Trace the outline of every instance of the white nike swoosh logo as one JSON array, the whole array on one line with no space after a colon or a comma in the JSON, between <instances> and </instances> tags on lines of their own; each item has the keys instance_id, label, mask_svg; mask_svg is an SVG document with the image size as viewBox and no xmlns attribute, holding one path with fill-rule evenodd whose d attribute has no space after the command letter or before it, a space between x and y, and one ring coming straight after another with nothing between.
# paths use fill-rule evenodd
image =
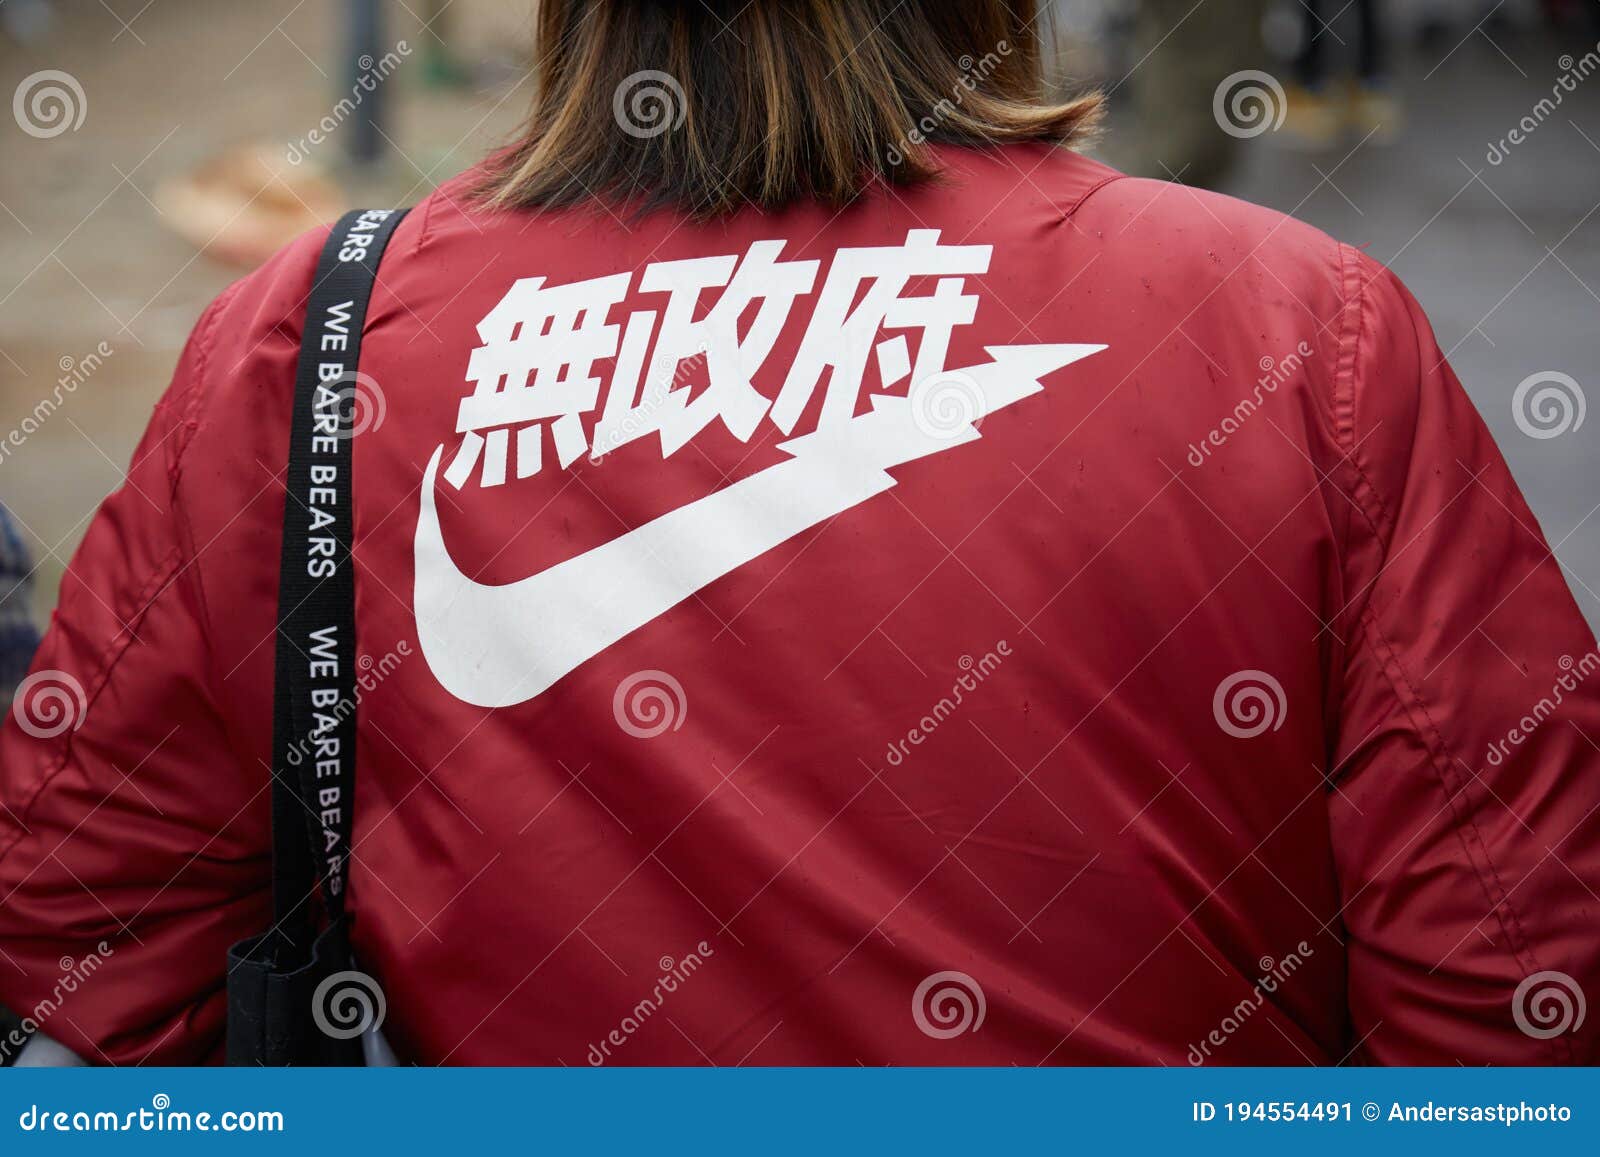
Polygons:
<instances>
[{"instance_id":1,"label":"white nike swoosh logo","mask_svg":"<svg viewBox=\"0 0 1600 1157\"><path fill-rule=\"evenodd\" d=\"M482 585L460 572L443 541L434 490L444 447L436 448L426 470L415 537L414 609L422 652L435 677L454 697L481 707L506 707L532 699L585 662L705 587L791 538L895 486L887 470L976 440L981 436L972 422L1044 389L1038 379L1107 347L1079 344L988 347L989 363L952 371L920 384L936 392L908 397L875 396L870 412L780 444L792 457L527 578L503 585ZM938 390L965 412L940 426Z\"/></svg>"}]
</instances>

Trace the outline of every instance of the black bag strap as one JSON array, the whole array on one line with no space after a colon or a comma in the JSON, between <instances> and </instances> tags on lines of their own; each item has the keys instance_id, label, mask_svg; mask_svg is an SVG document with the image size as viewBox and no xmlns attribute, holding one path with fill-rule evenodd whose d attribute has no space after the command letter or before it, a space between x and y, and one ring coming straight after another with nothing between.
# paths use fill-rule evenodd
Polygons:
<instances>
[{"instance_id":1,"label":"black bag strap","mask_svg":"<svg viewBox=\"0 0 1600 1157\"><path fill-rule=\"evenodd\" d=\"M323 248L309 297L297 370L287 472L275 658L272 787L274 924L268 931L233 945L228 955L226 1060L231 1066L360 1065L362 1044L354 1035L328 1032L315 1015L324 984L351 967L345 905L356 774L356 649L354 608L352 448L366 380L358 372L363 327L381 255L406 210L356 210L339 219Z\"/></svg>"},{"instance_id":2,"label":"black bag strap","mask_svg":"<svg viewBox=\"0 0 1600 1157\"><path fill-rule=\"evenodd\" d=\"M352 826L356 763L356 644L351 550L353 529L352 446L359 406L374 404L358 371L363 326L381 255L406 210L353 210L337 222L321 253L309 298L296 379L286 485L275 662L273 796L273 879L275 928L282 938L306 950L314 923L310 900L319 885L324 917L331 926L343 917Z\"/></svg>"}]
</instances>

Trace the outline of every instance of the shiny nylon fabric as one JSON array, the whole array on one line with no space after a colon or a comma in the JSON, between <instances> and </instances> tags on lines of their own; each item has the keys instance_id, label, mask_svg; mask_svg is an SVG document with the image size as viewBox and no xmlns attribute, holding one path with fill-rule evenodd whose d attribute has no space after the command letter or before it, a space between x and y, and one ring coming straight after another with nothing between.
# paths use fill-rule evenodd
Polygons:
<instances>
[{"instance_id":1,"label":"shiny nylon fabric","mask_svg":"<svg viewBox=\"0 0 1600 1157\"><path fill-rule=\"evenodd\" d=\"M1600 691L1582 678L1530 729L1523 723L1595 647L1547 544L1413 298L1374 260L1278 214L1189 189L1127 179L1072 153L1018 146L986 154L947 150L948 181L832 213L810 207L704 225L670 217L484 215L447 184L399 227L368 316L362 368L383 390L384 418L355 441L358 637L382 674L362 693L352 906L355 955L383 986L396 1053L418 1063L832 1064L1185 1063L1573 1063L1595 1059L1596 1021L1550 1037L1528 1032L1522 982L1551 972L1600 993ZM785 240L783 259L831 262L839 249L903 244L909 229L940 229L942 243L993 246L973 322L954 331L947 365L980 365L992 347L1085 342L1107 348L1042 378L1043 389L985 417L975 440L890 470L896 485L739 566L517 705L478 708L445 691L422 653L413 602L421 482L434 451L453 445L477 328L518 277L559 285ZM26 1010L51 993L61 959L104 940L113 951L47 1031L92 1060L186 1062L220 1058L223 952L267 921L271 651L283 461L299 326L320 236L307 237L223 295L201 320L129 473L87 532L35 667L70 672L87 692L82 726L44 739L7 722L0 753L0 948L0 1000ZM440 533L460 571L480 584L514 584L790 458L770 424L744 442L715 423L675 455L643 437L605 456L488 487L437 485ZM620 723L630 679L670 674L672 724L648 739ZM811 301L796 306L753 385L771 399L804 337ZM951 1034L926 1001L952 982L982 996L982 1023ZM662 302L633 290L612 319ZM1232 694L1256 686L1266 725Z\"/></svg>"}]
</instances>

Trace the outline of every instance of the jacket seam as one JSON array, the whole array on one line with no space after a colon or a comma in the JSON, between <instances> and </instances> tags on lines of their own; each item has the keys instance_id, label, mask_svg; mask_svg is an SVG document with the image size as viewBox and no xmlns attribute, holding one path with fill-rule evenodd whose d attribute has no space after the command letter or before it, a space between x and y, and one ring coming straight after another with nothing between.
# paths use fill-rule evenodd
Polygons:
<instances>
[{"instance_id":1,"label":"jacket seam","mask_svg":"<svg viewBox=\"0 0 1600 1157\"><path fill-rule=\"evenodd\" d=\"M1066 208L1062 212L1062 220L1067 220L1077 213L1090 198L1110 184L1127 179L1127 174L1113 172L1104 176L1085 190Z\"/></svg>"},{"instance_id":2,"label":"jacket seam","mask_svg":"<svg viewBox=\"0 0 1600 1157\"><path fill-rule=\"evenodd\" d=\"M431 193L420 206L420 227L417 241L413 251L413 255L420 254L431 240L433 224L433 216L436 202L439 196L438 189Z\"/></svg>"},{"instance_id":3,"label":"jacket seam","mask_svg":"<svg viewBox=\"0 0 1600 1157\"><path fill-rule=\"evenodd\" d=\"M1513 961L1524 968L1524 976L1543 970L1510 899L1510 895L1470 807L1463 811L1457 800L1472 801L1468 782L1461 782L1452 790L1450 768L1451 748L1428 709L1421 691L1403 668L1397 649L1377 621L1377 613L1369 609L1366 613L1367 624L1380 650L1385 675L1402 710L1414 707L1434 742L1424 744L1450 810L1455 833L1501 928ZM1545 1042L1556 1059L1572 1062L1571 1044L1555 1037ZM1480 850L1480 856L1473 855L1473 842Z\"/></svg>"},{"instance_id":4,"label":"jacket seam","mask_svg":"<svg viewBox=\"0 0 1600 1157\"><path fill-rule=\"evenodd\" d=\"M139 610L94 657L95 664L103 670L86 694L82 715L86 719L110 681L118 665L135 640L134 627L143 621L182 561L180 547L173 545L154 569L134 600ZM42 774L38 783L22 805L17 833L0 848L0 865L31 831L28 824L40 798L71 761L74 730L64 732L58 755Z\"/></svg>"},{"instance_id":5,"label":"jacket seam","mask_svg":"<svg viewBox=\"0 0 1600 1157\"><path fill-rule=\"evenodd\" d=\"M1355 250L1342 243L1339 247L1342 289L1345 304L1338 358L1335 368L1334 387L1335 431L1341 451L1357 479L1350 495L1381 546L1380 553L1387 554L1388 545L1383 536L1390 515L1381 493L1359 458L1359 440L1355 434L1359 419L1356 384L1360 352L1367 336L1366 283L1361 278ZM1377 509L1375 515L1359 500L1362 495L1370 497Z\"/></svg>"},{"instance_id":6,"label":"jacket seam","mask_svg":"<svg viewBox=\"0 0 1600 1157\"><path fill-rule=\"evenodd\" d=\"M1467 782L1452 787L1452 748L1427 705L1422 691L1405 669L1397 649L1379 622L1374 590L1361 614L1380 659L1384 676L1400 709L1423 724L1419 729L1431 767L1444 794L1457 839L1501 929L1513 961L1520 966L1530 965L1525 976L1541 969L1481 829L1468 806L1472 798ZM1342 340L1339 364L1335 378L1336 407L1340 404L1340 386L1347 387L1349 424L1346 456L1362 483L1351 496L1380 543L1380 571L1389 549L1378 526L1389 521L1382 497L1355 457L1356 381L1361 347L1366 336L1366 294L1370 280L1351 286L1359 277L1359 268L1348 245L1340 247L1346 294L1346 340ZM1571 1062L1571 1046L1552 1040L1545 1042L1553 1057ZM1377 505L1377 520L1365 505L1369 500ZM1353 311L1356 323L1354 334L1348 331ZM1358 307L1349 309L1352 298Z\"/></svg>"},{"instance_id":7,"label":"jacket seam","mask_svg":"<svg viewBox=\"0 0 1600 1157\"><path fill-rule=\"evenodd\" d=\"M1340 572L1344 585L1340 600L1345 600L1345 592L1359 589L1351 572L1350 563L1357 515L1367 522L1375 537L1381 534L1354 496L1353 492L1362 482L1360 466L1355 460L1355 443L1354 372L1356 351L1360 343L1360 310L1348 247L1339 244L1335 249L1341 292L1339 329L1333 365L1330 417L1335 447L1353 475L1352 493L1345 496L1339 548Z\"/></svg>"},{"instance_id":8,"label":"jacket seam","mask_svg":"<svg viewBox=\"0 0 1600 1157\"><path fill-rule=\"evenodd\" d=\"M1341 448L1353 457L1355 446L1355 427L1356 423L1354 385L1355 372L1361 339L1362 296L1352 252L1348 246L1339 245L1337 249L1342 298L1341 327L1336 363L1334 369L1333 412L1336 437Z\"/></svg>"},{"instance_id":9,"label":"jacket seam","mask_svg":"<svg viewBox=\"0 0 1600 1157\"><path fill-rule=\"evenodd\" d=\"M167 468L169 510L180 530L176 540L159 561L133 601L139 610L92 659L103 671L87 692L83 714L85 718L111 679L117 665L135 638L133 627L144 620L154 603L183 572L185 562L183 540L193 541L193 529L177 497L183 459L189 447L209 386L208 373L219 320L224 308L244 284L241 280L222 292L203 314L195 333L195 360L191 388L176 419L178 440ZM48 764L38 783L22 805L17 834L0 847L0 864L21 843L40 796L71 761L74 731L66 731L53 766ZM197 563L194 567L197 596L200 601L205 625L209 627L209 613Z\"/></svg>"},{"instance_id":10,"label":"jacket seam","mask_svg":"<svg viewBox=\"0 0 1600 1157\"><path fill-rule=\"evenodd\" d=\"M222 312L245 284L240 280L219 295L207 312L197 336L196 364L194 376L195 385L185 406L182 416L183 439L175 451L171 472L175 493L177 476L184 456L197 428L198 414L208 395L210 382L209 373L216 335Z\"/></svg>"},{"instance_id":11,"label":"jacket seam","mask_svg":"<svg viewBox=\"0 0 1600 1157\"><path fill-rule=\"evenodd\" d=\"M202 411L209 399L211 382L209 374L219 320L224 309L242 285L242 280L222 294L210 309L202 331L198 336L193 390L183 415L183 441L176 451L169 472L170 485L169 502L180 528L178 548L182 554L186 545L201 613L202 636L206 639L206 654L210 660L211 616L192 522L179 496L183 460L199 427Z\"/></svg>"}]
</instances>

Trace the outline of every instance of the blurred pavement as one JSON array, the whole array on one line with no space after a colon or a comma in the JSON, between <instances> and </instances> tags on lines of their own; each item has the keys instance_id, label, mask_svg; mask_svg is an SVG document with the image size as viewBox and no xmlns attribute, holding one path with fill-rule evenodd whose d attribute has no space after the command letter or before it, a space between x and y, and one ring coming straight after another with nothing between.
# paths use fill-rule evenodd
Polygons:
<instances>
[{"instance_id":1,"label":"blurred pavement","mask_svg":"<svg viewBox=\"0 0 1600 1157\"><path fill-rule=\"evenodd\" d=\"M1431 57L1407 60L1397 88L1405 109L1404 135L1389 147L1351 140L1322 156L1279 147L1272 133L1248 142L1224 191L1293 214L1366 251L1395 270L1426 309L1443 350L1491 428L1593 626L1600 618L1600 411L1558 437L1532 438L1513 421L1513 393L1528 376L1546 372L1567 373L1587 394L1587 405L1600 407L1600 69L1581 82L1498 164L1489 163L1490 144L1501 141L1547 97L1566 69L1598 46L1580 35L1560 41L1541 33L1490 36L1482 31L1449 38Z\"/></svg>"}]
</instances>

